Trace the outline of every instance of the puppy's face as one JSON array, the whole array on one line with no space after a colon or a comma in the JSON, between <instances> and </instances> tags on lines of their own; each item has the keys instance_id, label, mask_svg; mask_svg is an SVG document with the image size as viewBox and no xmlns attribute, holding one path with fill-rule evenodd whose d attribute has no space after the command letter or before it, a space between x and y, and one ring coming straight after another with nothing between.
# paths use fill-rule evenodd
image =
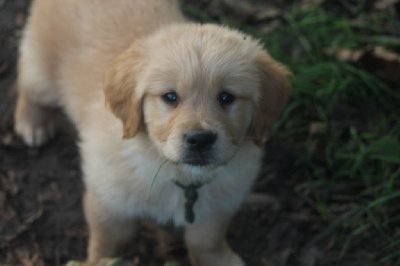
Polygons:
<instances>
[{"instance_id":1,"label":"puppy's face","mask_svg":"<svg viewBox=\"0 0 400 266\"><path fill-rule=\"evenodd\" d=\"M253 39L240 33L216 26L187 25L169 27L138 43L134 44L116 60L108 75L106 82L106 99L115 115L121 119L124 125L124 138L132 138L140 130L145 130L161 154L171 161L194 166L219 165L229 161L243 142L251 138L257 144L262 143L262 138L267 128L277 117L282 110L290 93L290 85L285 77L289 72L269 57Z\"/></svg>"}]
</instances>

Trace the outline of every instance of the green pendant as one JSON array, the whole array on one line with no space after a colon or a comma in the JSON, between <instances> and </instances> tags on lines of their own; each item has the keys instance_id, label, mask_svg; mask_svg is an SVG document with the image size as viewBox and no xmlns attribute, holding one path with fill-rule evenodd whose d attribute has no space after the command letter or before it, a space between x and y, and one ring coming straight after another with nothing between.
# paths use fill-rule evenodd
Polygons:
<instances>
[{"instance_id":1,"label":"green pendant","mask_svg":"<svg viewBox=\"0 0 400 266\"><path fill-rule=\"evenodd\" d=\"M173 180L174 184L183 189L185 198L186 199L185 206L185 218L188 223L193 223L195 220L195 214L193 209L194 205L198 198L198 194L197 189L201 187L204 184L200 183L196 183L192 184L186 186L175 180Z\"/></svg>"}]
</instances>

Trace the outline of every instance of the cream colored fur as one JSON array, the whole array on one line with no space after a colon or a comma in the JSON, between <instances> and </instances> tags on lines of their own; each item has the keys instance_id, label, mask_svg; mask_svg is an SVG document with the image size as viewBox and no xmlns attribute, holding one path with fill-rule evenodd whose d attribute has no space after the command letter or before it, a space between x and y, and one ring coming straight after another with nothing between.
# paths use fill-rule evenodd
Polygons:
<instances>
[{"instance_id":1,"label":"cream colored fur","mask_svg":"<svg viewBox=\"0 0 400 266\"><path fill-rule=\"evenodd\" d=\"M161 224L171 220L177 225L186 227L186 240L193 265L244 265L243 261L231 251L225 240L225 233L229 221L251 188L260 167L262 152L262 139L267 129L283 110L291 88L286 76L290 73L269 56L256 41L249 36L220 26L191 24L184 19L175 0L123 0L115 1L97 0L34 0L32 12L21 43L18 80L19 94L15 119L15 129L27 144L33 146L42 145L54 132L49 108L63 107L79 131L85 186L85 213L90 229L88 256L91 261L107 256L118 256L133 237L138 219L149 216ZM181 162L184 151L182 136L190 130L210 130L218 134L207 166L188 165ZM172 182L174 179L186 184L200 181L206 184L198 190L199 198L194 207L196 218L194 225L185 221L183 191ZM223 109L216 99L223 89L236 96L236 101ZM178 106L171 107L161 100L162 95L172 90L179 94ZM168 162L162 167L150 194L150 187L158 168L167 158Z\"/></svg>"}]
</instances>

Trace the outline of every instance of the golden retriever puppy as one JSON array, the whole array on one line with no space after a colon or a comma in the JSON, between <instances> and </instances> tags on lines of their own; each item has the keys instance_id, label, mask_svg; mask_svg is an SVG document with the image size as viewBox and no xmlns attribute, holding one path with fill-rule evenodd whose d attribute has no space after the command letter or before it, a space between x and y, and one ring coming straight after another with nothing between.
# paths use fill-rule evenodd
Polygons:
<instances>
[{"instance_id":1,"label":"golden retriever puppy","mask_svg":"<svg viewBox=\"0 0 400 266\"><path fill-rule=\"evenodd\" d=\"M186 21L175 0L34 0L30 18L24 33L20 49L18 84L19 92L15 118L15 130L29 146L42 145L54 132L50 109L62 106L79 131L85 185L84 206L90 234L88 256L91 262L100 258L118 256L132 239L139 218L149 217L160 223L171 221L178 226L185 226L185 238L192 264L207 266L218 265L235 266L245 264L227 245L225 235L229 222L256 178L261 162L263 137L268 128L283 110L291 90L287 69L272 59L259 43L251 37L240 32L216 25L200 25Z\"/></svg>"}]
</instances>

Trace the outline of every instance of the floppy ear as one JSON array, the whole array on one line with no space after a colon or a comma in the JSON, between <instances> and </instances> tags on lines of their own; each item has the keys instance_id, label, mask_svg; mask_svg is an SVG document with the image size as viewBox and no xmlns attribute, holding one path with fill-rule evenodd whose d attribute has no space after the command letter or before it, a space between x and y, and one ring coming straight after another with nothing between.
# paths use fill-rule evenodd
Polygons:
<instances>
[{"instance_id":1,"label":"floppy ear","mask_svg":"<svg viewBox=\"0 0 400 266\"><path fill-rule=\"evenodd\" d=\"M288 69L270 57L267 53L263 53L257 60L258 67L260 71L260 98L257 105L250 130L250 136L256 145L261 146L263 143L263 139L267 130L275 120L277 120L283 111L291 93L292 87L288 77L292 75Z\"/></svg>"},{"instance_id":2,"label":"floppy ear","mask_svg":"<svg viewBox=\"0 0 400 266\"><path fill-rule=\"evenodd\" d=\"M104 91L106 103L114 115L122 121L123 125L123 139L133 138L138 132L143 122L142 113L142 99L134 92L137 84L137 78L141 71L143 63L143 53L142 53L139 45L133 45L114 60L111 64L111 66L106 74Z\"/></svg>"}]
</instances>

